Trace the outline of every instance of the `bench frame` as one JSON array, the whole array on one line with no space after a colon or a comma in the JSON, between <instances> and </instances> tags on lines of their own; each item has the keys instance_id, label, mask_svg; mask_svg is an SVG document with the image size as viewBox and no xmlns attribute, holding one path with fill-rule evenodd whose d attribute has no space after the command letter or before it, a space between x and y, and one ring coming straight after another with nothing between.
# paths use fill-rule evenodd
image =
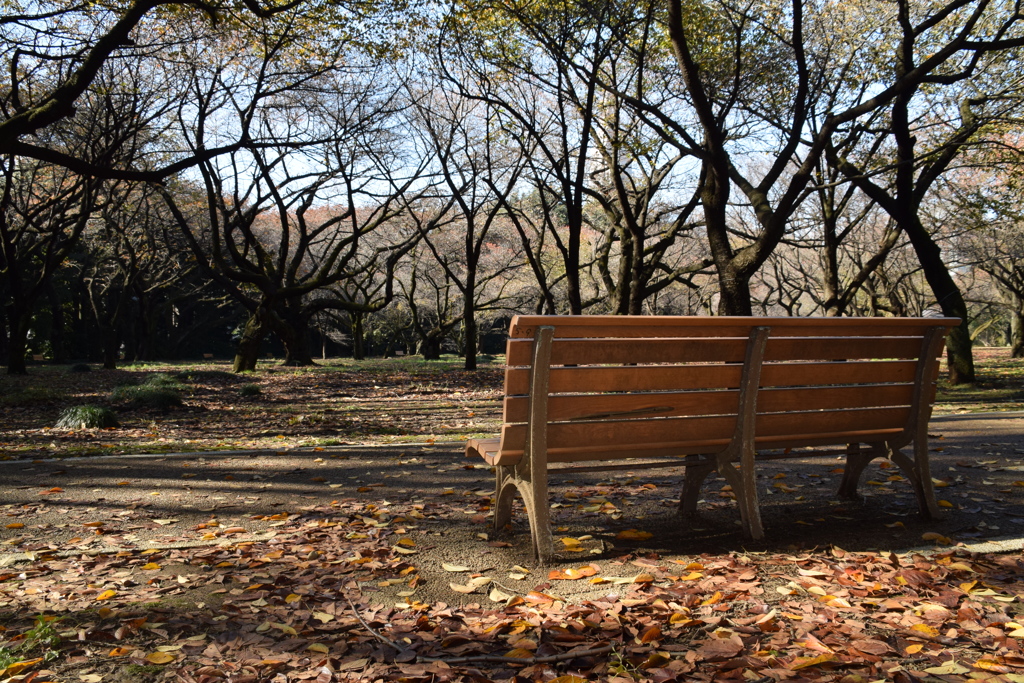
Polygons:
<instances>
[{"instance_id":1,"label":"bench frame","mask_svg":"<svg viewBox=\"0 0 1024 683\"><path fill-rule=\"evenodd\" d=\"M631 469L642 467L686 467L679 510L685 514L695 512L701 484L713 470L722 475L734 490L745 534L756 540L764 537L756 486L755 459L796 458L825 455L846 456L846 465L839 489L840 498L858 499L857 486L865 467L876 458L888 458L898 466L913 485L922 515L935 518L940 510L935 500L928 459L927 426L931 411L931 385L935 378L940 353L948 326L931 327L923 335L916 365L909 416L900 433L859 443L846 443L843 450L815 448L779 453L774 450L787 447L785 442L773 444L770 451L758 453L755 447L757 402L766 346L771 332L770 324L752 327L746 345L739 386L739 402L733 434L725 447L713 452L688 453L676 451L676 457L655 463L628 462L610 465L560 468L574 472ZM553 539L550 526L547 476L560 470L548 467L548 406L552 349L556 326L541 324L534 330L530 369L526 444L523 455L514 462L502 462L499 440L472 440L467 446L467 455L479 454L495 465L496 483L494 527L502 530L511 520L514 494L517 490L523 497L530 524L534 554L543 564L553 556ZM835 439L823 438L821 445L842 445ZM913 443L913 458L900 450ZM559 318L547 318L556 324ZM637 456L649 459L651 454Z\"/></svg>"}]
</instances>

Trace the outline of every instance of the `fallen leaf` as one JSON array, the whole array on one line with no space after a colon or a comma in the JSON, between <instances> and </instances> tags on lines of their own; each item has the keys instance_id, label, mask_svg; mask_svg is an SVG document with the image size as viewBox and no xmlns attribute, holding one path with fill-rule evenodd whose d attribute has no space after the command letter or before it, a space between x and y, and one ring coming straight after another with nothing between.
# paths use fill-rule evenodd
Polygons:
<instances>
[{"instance_id":1,"label":"fallen leaf","mask_svg":"<svg viewBox=\"0 0 1024 683\"><path fill-rule=\"evenodd\" d=\"M629 529L617 533L615 537L617 540L636 541L640 541L647 540L653 537L653 533L634 529Z\"/></svg>"},{"instance_id":2,"label":"fallen leaf","mask_svg":"<svg viewBox=\"0 0 1024 683\"><path fill-rule=\"evenodd\" d=\"M451 564L447 563L442 563L442 568L449 572L457 573L464 572L468 572L472 570L469 567L458 565Z\"/></svg>"},{"instance_id":3,"label":"fallen leaf","mask_svg":"<svg viewBox=\"0 0 1024 683\"><path fill-rule=\"evenodd\" d=\"M145 659L151 663L156 664L166 664L175 660L175 656L166 652L154 652L146 655Z\"/></svg>"}]
</instances>

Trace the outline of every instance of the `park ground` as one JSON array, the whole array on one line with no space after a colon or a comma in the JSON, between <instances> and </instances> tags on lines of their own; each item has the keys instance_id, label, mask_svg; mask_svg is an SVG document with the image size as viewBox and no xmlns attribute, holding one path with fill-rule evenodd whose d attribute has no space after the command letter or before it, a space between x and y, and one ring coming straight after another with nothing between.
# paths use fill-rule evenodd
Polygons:
<instances>
[{"instance_id":1,"label":"park ground","mask_svg":"<svg viewBox=\"0 0 1024 683\"><path fill-rule=\"evenodd\" d=\"M0 681L183 682L332 681L697 681L1024 681L1021 536L1024 529L1024 422L1020 362L983 349L979 355L982 382L970 389L943 388L932 425L933 471L945 512L940 520L920 520L909 485L896 471L876 462L863 477L864 503L837 502L832 495L842 462L790 461L768 464L761 473L767 538L758 544L743 540L732 496L721 480L707 482L699 517L684 524L675 513L681 472L666 470L581 474L554 482L551 501L559 553L551 567L537 567L530 557L528 528L518 507L513 528L496 534L489 526L492 478L482 463L463 458L459 444L467 436L495 433L499 419L500 363L473 374L456 369L457 359L430 364L412 359L328 364L305 370L273 368L242 377L225 372L225 364L137 366L75 374L62 367L38 367L26 378L2 378L1 472L5 486L0 508ZM140 385L156 373L174 376L185 403L168 411L118 403L109 398L118 385ZM76 402L116 407L120 426L106 430L53 430L60 411Z\"/></svg>"}]
</instances>

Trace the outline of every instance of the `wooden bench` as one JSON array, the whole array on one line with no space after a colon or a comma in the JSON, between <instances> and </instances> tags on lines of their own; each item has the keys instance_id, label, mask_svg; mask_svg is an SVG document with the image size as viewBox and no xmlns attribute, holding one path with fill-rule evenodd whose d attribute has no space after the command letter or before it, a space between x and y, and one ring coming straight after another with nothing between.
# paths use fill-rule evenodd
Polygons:
<instances>
[{"instance_id":1,"label":"wooden bench","mask_svg":"<svg viewBox=\"0 0 1024 683\"><path fill-rule=\"evenodd\" d=\"M496 467L495 529L510 522L514 491L523 496L531 528L535 554L543 563L553 555L547 487L549 464L659 457L659 462L573 467L572 471L685 465L680 510L694 512L702 481L715 469L723 475L735 493L745 532L754 539L763 538L756 484L755 458L801 458L814 455L847 456L839 496L855 499L862 470L875 458L891 458L912 482L923 515L938 514L928 462L927 431L944 337L960 320L947 318L792 318L608 316L517 316L511 321L507 352L503 422L499 439L470 440L466 455L479 455ZM913 443L912 457L900 450Z\"/></svg>"}]
</instances>

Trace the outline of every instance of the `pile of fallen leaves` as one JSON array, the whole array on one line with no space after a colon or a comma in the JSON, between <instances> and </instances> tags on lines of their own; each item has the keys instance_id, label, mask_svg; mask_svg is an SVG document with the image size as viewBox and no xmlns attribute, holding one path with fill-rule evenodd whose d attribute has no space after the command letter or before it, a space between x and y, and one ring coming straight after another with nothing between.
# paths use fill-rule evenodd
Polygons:
<instances>
[{"instance_id":1,"label":"pile of fallen leaves","mask_svg":"<svg viewBox=\"0 0 1024 683\"><path fill-rule=\"evenodd\" d=\"M349 500L273 514L269 537L237 542L240 529L212 522L197 530L216 546L60 552L41 543L29 551L32 560L0 568L3 682L175 680L189 683L285 681L557 681L795 681L958 680L1024 681L1022 558L951 551L930 556L832 551L813 554L733 554L666 560L655 555L622 556L613 562L564 564L546 569L516 567L516 582L483 565L420 566L417 562L430 540L423 523L444 515L444 507L434 503L378 504ZM426 582L445 582L474 602L458 605L419 602L417 589ZM607 590L600 597L576 602L562 595L573 581ZM40 642L40 625L46 626L58 637Z\"/></svg>"}]
</instances>

